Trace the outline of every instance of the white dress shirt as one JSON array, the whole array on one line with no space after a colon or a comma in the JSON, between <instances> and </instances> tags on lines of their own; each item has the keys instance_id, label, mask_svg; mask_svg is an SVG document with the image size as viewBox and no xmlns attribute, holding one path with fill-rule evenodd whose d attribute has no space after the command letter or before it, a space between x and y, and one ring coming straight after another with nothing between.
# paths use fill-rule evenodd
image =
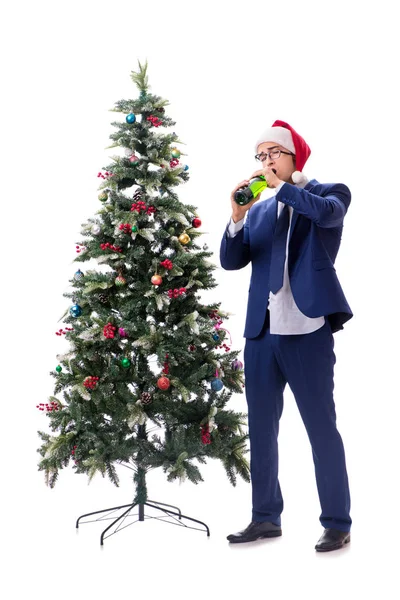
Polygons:
<instances>
[{"instance_id":1,"label":"white dress shirt","mask_svg":"<svg viewBox=\"0 0 400 600\"><path fill-rule=\"evenodd\" d=\"M309 318L300 311L295 302L290 285L288 270L288 257L289 235L293 210L293 206L288 206L290 216L286 248L286 256L285 260L283 286L275 295L270 291L268 306L270 313L270 334L288 335L307 334L317 330L325 324L325 316ZM229 223L228 232L229 237L233 237L241 230L244 225L245 217L236 223L231 218ZM278 200L278 217L285 204ZM275 190L276 194L285 182L282 182Z\"/></svg>"}]
</instances>

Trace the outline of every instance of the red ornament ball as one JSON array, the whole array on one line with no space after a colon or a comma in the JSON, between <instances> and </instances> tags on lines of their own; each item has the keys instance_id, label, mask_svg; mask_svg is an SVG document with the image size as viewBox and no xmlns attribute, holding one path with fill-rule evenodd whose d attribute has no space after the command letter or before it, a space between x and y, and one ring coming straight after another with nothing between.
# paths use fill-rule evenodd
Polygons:
<instances>
[{"instance_id":1,"label":"red ornament ball","mask_svg":"<svg viewBox=\"0 0 400 600\"><path fill-rule=\"evenodd\" d=\"M192 220L192 226L196 228L200 227L202 225L202 221L197 217Z\"/></svg>"},{"instance_id":2,"label":"red ornament ball","mask_svg":"<svg viewBox=\"0 0 400 600\"><path fill-rule=\"evenodd\" d=\"M166 377L160 377L157 382L157 385L159 389L164 391L167 390L170 386L170 382L168 378Z\"/></svg>"},{"instance_id":3,"label":"red ornament ball","mask_svg":"<svg viewBox=\"0 0 400 600\"><path fill-rule=\"evenodd\" d=\"M151 279L152 284L157 285L161 285L162 281L162 277L159 275L153 275Z\"/></svg>"}]
</instances>

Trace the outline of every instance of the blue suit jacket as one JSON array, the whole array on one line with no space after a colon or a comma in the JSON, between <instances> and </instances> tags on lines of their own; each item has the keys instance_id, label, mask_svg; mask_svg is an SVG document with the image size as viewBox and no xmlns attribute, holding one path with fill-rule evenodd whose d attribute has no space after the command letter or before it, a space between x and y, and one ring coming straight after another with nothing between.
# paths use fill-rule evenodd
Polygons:
<instances>
[{"instance_id":1,"label":"blue suit jacket","mask_svg":"<svg viewBox=\"0 0 400 600\"><path fill-rule=\"evenodd\" d=\"M227 270L235 270L243 268L251 261L252 269L244 334L245 338L254 338L259 335L269 314L267 310L269 294L269 273L273 231L277 220L277 200L293 207L289 243L289 258L288 267L290 284L295 302L301 312L310 318L324 316L329 320L333 332L343 329L343 324L352 318L353 314L347 302L338 279L334 265L341 241L344 218L351 201L351 193L347 186L340 184L320 184L316 180L312 180L302 189L286 182L274 197L262 202L257 202L250 208L243 228L231 239L227 234L228 225L221 240L220 257L221 266Z\"/></svg>"}]
</instances>

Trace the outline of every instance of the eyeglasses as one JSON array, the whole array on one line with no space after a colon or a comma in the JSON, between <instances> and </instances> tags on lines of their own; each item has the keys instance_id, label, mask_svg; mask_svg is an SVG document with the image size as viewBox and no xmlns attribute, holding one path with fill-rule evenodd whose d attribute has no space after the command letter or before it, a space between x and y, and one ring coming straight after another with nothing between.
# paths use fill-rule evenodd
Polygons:
<instances>
[{"instance_id":1,"label":"eyeglasses","mask_svg":"<svg viewBox=\"0 0 400 600\"><path fill-rule=\"evenodd\" d=\"M264 152L258 153L260 154L255 155L255 159L261 162L262 162L266 161L268 157L272 160L279 159L280 155L283 154L294 156L294 154L290 152L286 152L282 150L276 149L275 149L266 153Z\"/></svg>"}]
</instances>

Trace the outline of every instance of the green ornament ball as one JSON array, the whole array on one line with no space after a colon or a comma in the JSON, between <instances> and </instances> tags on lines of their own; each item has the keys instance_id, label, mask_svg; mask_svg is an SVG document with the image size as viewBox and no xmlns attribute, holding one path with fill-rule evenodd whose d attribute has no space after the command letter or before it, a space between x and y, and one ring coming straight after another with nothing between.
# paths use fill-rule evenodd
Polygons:
<instances>
[{"instance_id":1,"label":"green ornament ball","mask_svg":"<svg viewBox=\"0 0 400 600\"><path fill-rule=\"evenodd\" d=\"M177 148L173 148L171 153L173 158L178 158L176 159L180 158L181 154L179 150Z\"/></svg>"},{"instance_id":2,"label":"green ornament ball","mask_svg":"<svg viewBox=\"0 0 400 600\"><path fill-rule=\"evenodd\" d=\"M122 367L127 368L129 368L131 364L131 362L128 358L124 357L121 361L121 363Z\"/></svg>"},{"instance_id":3,"label":"green ornament ball","mask_svg":"<svg viewBox=\"0 0 400 600\"><path fill-rule=\"evenodd\" d=\"M137 226L132 226L132 232L137 232L138 230Z\"/></svg>"},{"instance_id":4,"label":"green ornament ball","mask_svg":"<svg viewBox=\"0 0 400 600\"><path fill-rule=\"evenodd\" d=\"M59 365L56 367L56 371L59 373L62 371L62 367Z\"/></svg>"}]
</instances>

